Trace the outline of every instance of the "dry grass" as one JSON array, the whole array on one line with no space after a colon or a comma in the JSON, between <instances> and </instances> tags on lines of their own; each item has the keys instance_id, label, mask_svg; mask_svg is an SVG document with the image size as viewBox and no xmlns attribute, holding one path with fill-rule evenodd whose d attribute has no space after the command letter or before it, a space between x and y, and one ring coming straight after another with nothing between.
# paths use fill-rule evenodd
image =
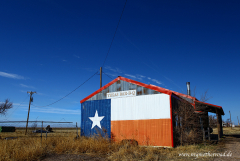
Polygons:
<instances>
[{"instance_id":1,"label":"dry grass","mask_svg":"<svg viewBox=\"0 0 240 161\"><path fill-rule=\"evenodd\" d=\"M192 159L194 158L179 157L179 153L196 153L215 152L219 150L219 147L215 145L207 145L209 146L197 145L182 146L175 148L162 148L150 147L132 146L127 143L123 144L116 143L112 143L106 139L102 138L88 138L82 137L77 140L73 138L77 135L75 132L69 133L67 137L56 136L54 137L43 138L41 143L41 137L32 137L31 138L29 134L28 137L24 137L23 131L18 131L14 133L0 133L1 136L10 136L12 137L21 136L16 139L12 140L0 140L0 160L3 161L14 160L18 161L23 160L40 160L49 154L79 154L77 155L85 154L105 158L109 160L183 160ZM201 158L208 160L212 158Z\"/></svg>"},{"instance_id":2,"label":"dry grass","mask_svg":"<svg viewBox=\"0 0 240 161\"><path fill-rule=\"evenodd\" d=\"M239 135L240 133L240 127L233 127L231 130L231 127L223 127L223 134L228 135L233 135L231 134ZM213 134L218 134L217 128L214 128L213 130Z\"/></svg>"}]
</instances>

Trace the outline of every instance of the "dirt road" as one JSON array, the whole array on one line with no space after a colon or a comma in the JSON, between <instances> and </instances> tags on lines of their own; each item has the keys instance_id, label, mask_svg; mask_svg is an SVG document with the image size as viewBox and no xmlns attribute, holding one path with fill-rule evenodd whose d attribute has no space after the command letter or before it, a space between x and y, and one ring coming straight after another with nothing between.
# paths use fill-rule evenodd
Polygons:
<instances>
[{"instance_id":1,"label":"dirt road","mask_svg":"<svg viewBox=\"0 0 240 161\"><path fill-rule=\"evenodd\" d=\"M222 154L225 153L226 155L229 154L233 154L229 157L225 157L227 156L223 157L225 156L215 158L214 161L226 161L224 160L233 161L239 161L240 159L240 135L225 135L224 141L225 145L225 149L224 147Z\"/></svg>"}]
</instances>

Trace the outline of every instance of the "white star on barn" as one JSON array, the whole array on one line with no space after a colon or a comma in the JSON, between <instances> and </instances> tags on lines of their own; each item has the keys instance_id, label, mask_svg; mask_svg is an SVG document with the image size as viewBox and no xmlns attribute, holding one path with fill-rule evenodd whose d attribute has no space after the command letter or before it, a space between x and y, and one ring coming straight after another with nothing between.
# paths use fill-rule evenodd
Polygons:
<instances>
[{"instance_id":1,"label":"white star on barn","mask_svg":"<svg viewBox=\"0 0 240 161\"><path fill-rule=\"evenodd\" d=\"M106 116L100 116L99 118L98 114L97 109L94 117L89 117L89 118L93 123L92 124L92 128L91 129L96 126L98 126L101 130L101 126L100 121Z\"/></svg>"}]
</instances>

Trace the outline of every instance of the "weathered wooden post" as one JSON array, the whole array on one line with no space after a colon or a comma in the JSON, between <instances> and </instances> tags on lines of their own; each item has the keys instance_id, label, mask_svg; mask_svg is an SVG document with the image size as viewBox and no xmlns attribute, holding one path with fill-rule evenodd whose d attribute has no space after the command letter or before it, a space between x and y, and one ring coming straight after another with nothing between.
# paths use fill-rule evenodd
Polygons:
<instances>
[{"instance_id":1,"label":"weathered wooden post","mask_svg":"<svg viewBox=\"0 0 240 161\"><path fill-rule=\"evenodd\" d=\"M223 131L222 120L222 116L221 113L219 117L220 131L220 137L224 136L223 135Z\"/></svg>"},{"instance_id":2,"label":"weathered wooden post","mask_svg":"<svg viewBox=\"0 0 240 161\"><path fill-rule=\"evenodd\" d=\"M43 126L43 122L42 120L42 124L41 133L41 145L42 143L42 136Z\"/></svg>"},{"instance_id":3,"label":"weathered wooden post","mask_svg":"<svg viewBox=\"0 0 240 161\"><path fill-rule=\"evenodd\" d=\"M78 132L77 121L76 124L76 131L77 135L76 139L78 139Z\"/></svg>"},{"instance_id":4,"label":"weathered wooden post","mask_svg":"<svg viewBox=\"0 0 240 161\"><path fill-rule=\"evenodd\" d=\"M208 127L208 140L211 141L210 131L210 127Z\"/></svg>"},{"instance_id":5,"label":"weathered wooden post","mask_svg":"<svg viewBox=\"0 0 240 161\"><path fill-rule=\"evenodd\" d=\"M203 139L204 145L206 145L205 138L205 131L203 127Z\"/></svg>"},{"instance_id":6,"label":"weathered wooden post","mask_svg":"<svg viewBox=\"0 0 240 161\"><path fill-rule=\"evenodd\" d=\"M217 122L218 134L218 140L220 141L221 136L223 132L222 131L222 124L221 126L222 122L221 115L219 111L216 109L217 118Z\"/></svg>"}]
</instances>

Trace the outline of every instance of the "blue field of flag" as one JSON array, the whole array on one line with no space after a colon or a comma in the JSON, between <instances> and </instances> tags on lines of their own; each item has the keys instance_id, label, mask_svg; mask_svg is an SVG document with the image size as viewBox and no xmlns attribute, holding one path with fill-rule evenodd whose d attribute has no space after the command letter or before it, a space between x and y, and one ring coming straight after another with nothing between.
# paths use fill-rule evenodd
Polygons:
<instances>
[{"instance_id":1,"label":"blue field of flag","mask_svg":"<svg viewBox=\"0 0 240 161\"><path fill-rule=\"evenodd\" d=\"M102 100L98 100L90 101L86 101L81 104L81 135L84 136L93 136L100 135L106 137L106 136L110 138L111 136L111 99L106 99Z\"/></svg>"}]
</instances>

